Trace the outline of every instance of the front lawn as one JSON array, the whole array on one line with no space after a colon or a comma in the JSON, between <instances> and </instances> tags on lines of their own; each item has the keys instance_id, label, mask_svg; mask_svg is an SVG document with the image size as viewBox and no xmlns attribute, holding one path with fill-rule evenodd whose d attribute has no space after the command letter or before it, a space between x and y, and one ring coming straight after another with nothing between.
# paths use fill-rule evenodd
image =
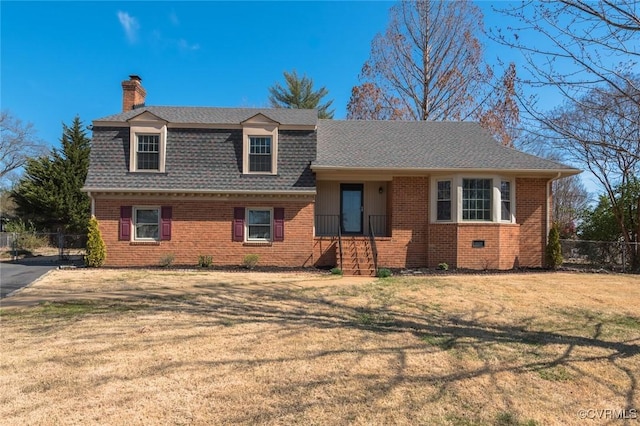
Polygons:
<instances>
[{"instance_id":1,"label":"front lawn","mask_svg":"<svg viewBox=\"0 0 640 426\"><path fill-rule=\"evenodd\" d=\"M614 413L628 418L614 424L637 424L640 411L640 280L638 276L554 273L416 277L352 282L346 277L282 274L115 270L57 271L15 296L14 302L41 297L48 303L10 307L7 298L0 313L2 347L0 357L0 419L7 424L369 424L518 425L583 424L586 415L592 424L603 424Z\"/></svg>"}]
</instances>

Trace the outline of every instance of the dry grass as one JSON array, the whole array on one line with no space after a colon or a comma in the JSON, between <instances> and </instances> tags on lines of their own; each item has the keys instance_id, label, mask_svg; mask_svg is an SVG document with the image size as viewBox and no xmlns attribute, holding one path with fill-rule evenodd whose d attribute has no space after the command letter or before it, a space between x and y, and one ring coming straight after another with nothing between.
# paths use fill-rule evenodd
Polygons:
<instances>
[{"instance_id":1,"label":"dry grass","mask_svg":"<svg viewBox=\"0 0 640 426\"><path fill-rule=\"evenodd\" d=\"M2 304L0 372L0 424L381 424L508 425L583 424L577 410L640 410L640 278L620 275L546 274L396 278L372 282L308 275L193 272L59 270ZM67 301L29 306L34 299ZM638 420L626 419L609 424L637 424Z\"/></svg>"}]
</instances>

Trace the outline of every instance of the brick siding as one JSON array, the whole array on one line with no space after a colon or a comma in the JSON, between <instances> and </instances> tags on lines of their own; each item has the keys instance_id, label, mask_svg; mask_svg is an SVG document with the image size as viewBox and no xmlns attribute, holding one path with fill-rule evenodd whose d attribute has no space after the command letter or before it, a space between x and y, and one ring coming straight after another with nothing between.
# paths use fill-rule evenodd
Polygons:
<instances>
[{"instance_id":1,"label":"brick siding","mask_svg":"<svg viewBox=\"0 0 640 426\"><path fill-rule=\"evenodd\" d=\"M257 202L237 201L193 200L143 198L139 199L99 199L95 200L95 214L99 222L101 232L107 247L106 266L158 266L163 255L174 254L176 265L197 265L199 255L212 256L214 265L240 265L246 254L257 254L259 258L259 265L267 265L289 267L312 266L311 256L313 244L312 228L314 207L312 202L306 201L261 201ZM172 206L172 237L170 241L147 243L119 241L120 206ZM284 207L285 216L284 241L267 244L252 244L232 241L232 225L234 208L246 206L265 207Z\"/></svg>"}]
</instances>

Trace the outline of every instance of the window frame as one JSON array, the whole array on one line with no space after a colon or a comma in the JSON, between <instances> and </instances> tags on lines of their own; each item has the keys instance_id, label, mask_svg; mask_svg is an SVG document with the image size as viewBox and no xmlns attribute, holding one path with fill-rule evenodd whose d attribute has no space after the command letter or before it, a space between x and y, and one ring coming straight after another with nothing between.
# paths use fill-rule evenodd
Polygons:
<instances>
[{"instance_id":1,"label":"window frame","mask_svg":"<svg viewBox=\"0 0 640 426\"><path fill-rule=\"evenodd\" d=\"M489 173L457 173L455 174L435 174L430 176L429 205L429 209L430 223L437 224L455 223L458 224L516 224L516 177L512 176ZM463 219L463 181L466 179L487 179L493 181L490 188L491 200L490 204L491 205L490 220L476 219ZM438 182L451 181L451 220L438 220ZM501 186L502 182L509 182L510 188L509 200L510 204L510 220L503 220L501 214L502 209Z\"/></svg>"},{"instance_id":2,"label":"window frame","mask_svg":"<svg viewBox=\"0 0 640 426\"><path fill-rule=\"evenodd\" d=\"M136 163L135 167L137 171L147 171L156 172L160 170L160 134L156 133L135 133L135 159ZM147 154L157 154L157 168L140 168L140 153ZM140 146L141 142L140 139L145 137L153 137L157 138L157 147L156 151L140 151ZM146 143L149 144L149 142Z\"/></svg>"},{"instance_id":3,"label":"window frame","mask_svg":"<svg viewBox=\"0 0 640 426\"><path fill-rule=\"evenodd\" d=\"M137 123L136 121L135 125L132 124L130 128L130 152L129 171L137 173L165 173L166 151L167 129L166 123L148 122ZM138 169L138 136L158 136L158 169Z\"/></svg>"},{"instance_id":4,"label":"window frame","mask_svg":"<svg viewBox=\"0 0 640 426\"><path fill-rule=\"evenodd\" d=\"M250 243L269 243L273 242L274 238L274 209L271 207L246 207L245 209L244 232L245 236L244 238L245 242ZM250 237L250 226L258 226L265 227L265 224L250 224L251 214L252 211L269 211L269 238L254 238Z\"/></svg>"},{"instance_id":5,"label":"window frame","mask_svg":"<svg viewBox=\"0 0 640 426\"><path fill-rule=\"evenodd\" d=\"M161 225L162 219L161 214L162 216L161 207L159 206L132 206L132 213L131 224L132 228L131 240L135 242L157 242L161 241L162 235ZM149 237L138 237L138 222L137 211L151 211L154 210L157 212L157 235L155 238ZM144 224L149 225L149 222Z\"/></svg>"},{"instance_id":6,"label":"window frame","mask_svg":"<svg viewBox=\"0 0 640 426\"><path fill-rule=\"evenodd\" d=\"M261 175L277 175L278 155L278 125L280 124L261 114L257 115L241 123L243 131L242 133L243 143L242 174ZM271 170L267 172L254 171L250 171L250 145L252 137L271 137Z\"/></svg>"},{"instance_id":7,"label":"window frame","mask_svg":"<svg viewBox=\"0 0 640 426\"><path fill-rule=\"evenodd\" d=\"M273 166L273 140L271 136L263 135L249 135L248 137L249 141L248 164L249 173L254 174L271 174ZM267 156L268 154L269 160L269 170L251 170L252 161L252 156L258 156L258 158L262 156ZM269 154L255 153L252 152L253 148L253 142L262 139L268 140ZM257 147L262 149L262 146Z\"/></svg>"},{"instance_id":8,"label":"window frame","mask_svg":"<svg viewBox=\"0 0 640 426\"><path fill-rule=\"evenodd\" d=\"M460 187L462 195L460 211L462 222L493 222L494 216L494 185L495 180L493 178L483 177L462 177ZM474 191L477 195L480 191L484 192L487 191L489 198L481 198L477 196L474 198L469 197L465 200L465 191ZM475 188L465 188L465 181L470 181L483 182L482 187L478 188L477 183ZM475 208L465 207L465 201L468 202L469 207L473 202ZM478 218L478 213L487 214L488 217ZM474 218L465 218L465 213L469 213L469 217L474 212ZM481 201L483 205L482 208L478 208L477 205ZM488 202L489 209L484 208L484 204ZM484 188L487 181L489 183L488 187Z\"/></svg>"},{"instance_id":9,"label":"window frame","mask_svg":"<svg viewBox=\"0 0 640 426\"><path fill-rule=\"evenodd\" d=\"M513 209L514 201L513 192L514 186L512 181L508 179L501 179L500 184L499 190L500 196L500 204L499 202L500 210L500 214L499 218L501 222L510 223L514 221L514 214ZM507 200L504 199L503 189L502 186L506 182L509 186L509 196ZM508 218L504 219L504 210L503 203L508 203Z\"/></svg>"},{"instance_id":10,"label":"window frame","mask_svg":"<svg viewBox=\"0 0 640 426\"><path fill-rule=\"evenodd\" d=\"M435 202L436 206L435 211L435 220L438 222L453 222L453 212L454 214L453 203L454 198L453 195L454 191L454 187L452 179L447 178L445 179L436 179L435 184L436 188L435 189L436 196L435 197ZM441 202L446 202L449 201L449 217L446 219L442 219L438 217L440 211L439 206ZM446 182L449 183L449 199L440 199L440 190L439 185L442 181L442 183Z\"/></svg>"}]
</instances>

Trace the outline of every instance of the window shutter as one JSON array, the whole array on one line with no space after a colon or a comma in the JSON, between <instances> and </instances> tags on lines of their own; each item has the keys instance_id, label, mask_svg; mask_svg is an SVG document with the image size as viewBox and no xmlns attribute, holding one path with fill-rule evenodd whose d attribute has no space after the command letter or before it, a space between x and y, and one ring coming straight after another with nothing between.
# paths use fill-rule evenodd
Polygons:
<instances>
[{"instance_id":1,"label":"window shutter","mask_svg":"<svg viewBox=\"0 0 640 426\"><path fill-rule=\"evenodd\" d=\"M234 209L233 230L232 228L233 241L237 241L241 242L244 241L244 229L245 211L245 207L236 207Z\"/></svg>"},{"instance_id":2,"label":"window shutter","mask_svg":"<svg viewBox=\"0 0 640 426\"><path fill-rule=\"evenodd\" d=\"M160 240L171 240L171 230L172 210L172 206L162 206L161 209L161 216L160 225L161 231Z\"/></svg>"},{"instance_id":3,"label":"window shutter","mask_svg":"<svg viewBox=\"0 0 640 426\"><path fill-rule=\"evenodd\" d=\"M120 219L119 240L124 241L131 241L131 233L132 211L132 206L121 206Z\"/></svg>"},{"instance_id":4,"label":"window shutter","mask_svg":"<svg viewBox=\"0 0 640 426\"><path fill-rule=\"evenodd\" d=\"M273 241L284 241L284 208L274 208L274 236Z\"/></svg>"}]
</instances>

